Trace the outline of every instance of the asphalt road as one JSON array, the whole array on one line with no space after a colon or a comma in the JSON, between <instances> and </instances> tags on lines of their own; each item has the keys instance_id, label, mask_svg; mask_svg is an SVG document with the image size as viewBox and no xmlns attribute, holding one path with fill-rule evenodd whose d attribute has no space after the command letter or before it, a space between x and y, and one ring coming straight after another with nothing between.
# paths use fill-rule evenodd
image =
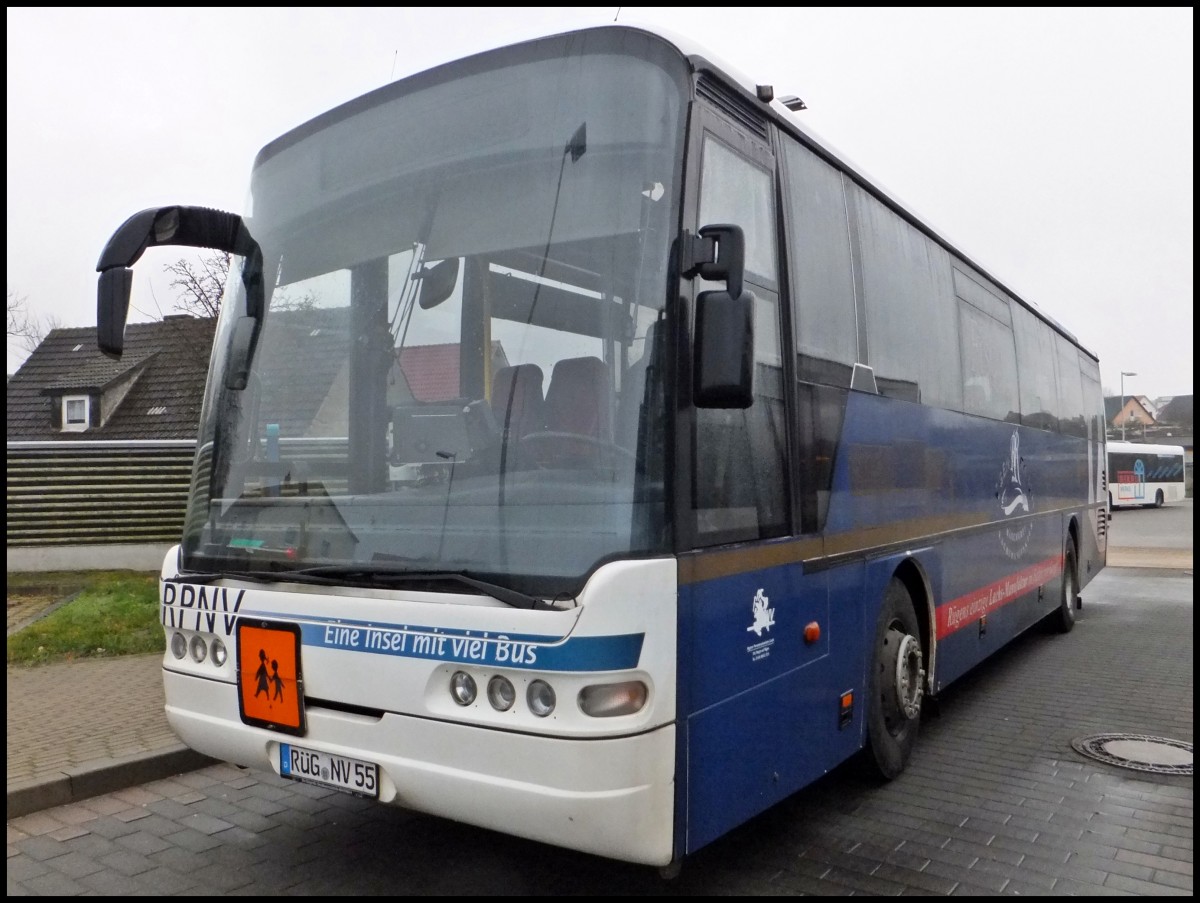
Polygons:
<instances>
[{"instance_id":1,"label":"asphalt road","mask_svg":"<svg viewBox=\"0 0 1200 903\"><path fill-rule=\"evenodd\" d=\"M1114 549L1186 552L1187 567L1155 568L1136 565L1106 568L1083 592L1084 608L1074 631L1064 636L1033 630L942 693L939 714L924 721L915 761L899 779L881 786L844 767L699 852L672 882L650 870L599 859L220 765L8 821L8 894L353 894L764 895L768 894L1079 895L1086 894L1193 895L1193 777L1131 770L1083 757L1071 741L1105 732L1193 741L1193 667L1192 504L1175 507L1115 512L1110 534Z\"/></svg>"},{"instance_id":2,"label":"asphalt road","mask_svg":"<svg viewBox=\"0 0 1200 903\"><path fill-rule=\"evenodd\" d=\"M1189 498L1179 503L1159 508L1127 508L1113 511L1109 529L1110 546L1121 548L1138 548L1191 551L1193 547L1193 499Z\"/></svg>"}]
</instances>

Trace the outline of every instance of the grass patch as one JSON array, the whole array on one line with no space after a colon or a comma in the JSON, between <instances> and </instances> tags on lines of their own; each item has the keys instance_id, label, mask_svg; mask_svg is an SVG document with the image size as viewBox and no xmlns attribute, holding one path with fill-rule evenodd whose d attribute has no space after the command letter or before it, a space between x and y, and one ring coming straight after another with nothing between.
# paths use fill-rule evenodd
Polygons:
<instances>
[{"instance_id":1,"label":"grass patch","mask_svg":"<svg viewBox=\"0 0 1200 903\"><path fill-rule=\"evenodd\" d=\"M7 660L9 664L33 664L87 657L115 656L138 653L161 652L165 649L164 634L158 617L158 574L126 571L45 574L8 574L8 601L11 608L14 602L64 598L74 592L80 593L75 598L7 639Z\"/></svg>"}]
</instances>

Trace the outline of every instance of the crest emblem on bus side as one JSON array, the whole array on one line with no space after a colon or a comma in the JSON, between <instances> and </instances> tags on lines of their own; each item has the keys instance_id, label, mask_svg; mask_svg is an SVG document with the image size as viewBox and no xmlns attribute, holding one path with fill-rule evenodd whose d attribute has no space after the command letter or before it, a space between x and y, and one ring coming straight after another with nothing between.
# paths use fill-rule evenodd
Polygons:
<instances>
[{"instance_id":1,"label":"crest emblem on bus side","mask_svg":"<svg viewBox=\"0 0 1200 903\"><path fill-rule=\"evenodd\" d=\"M753 623L747 628L747 632L752 632L761 637L764 630L769 630L774 624L774 609L768 607L769 598L764 595L763 589L759 588L752 601Z\"/></svg>"},{"instance_id":2,"label":"crest emblem on bus side","mask_svg":"<svg viewBox=\"0 0 1200 903\"><path fill-rule=\"evenodd\" d=\"M996 497L1004 516L1014 518L1029 513L1031 509L1030 499L1022 480L1019 433L1015 429L1011 435L1008 459L1002 464L996 488ZM1006 555L1015 561L1023 555L1028 545L1032 525L1025 520L1011 527L1002 527L1000 531L1000 541Z\"/></svg>"}]
</instances>

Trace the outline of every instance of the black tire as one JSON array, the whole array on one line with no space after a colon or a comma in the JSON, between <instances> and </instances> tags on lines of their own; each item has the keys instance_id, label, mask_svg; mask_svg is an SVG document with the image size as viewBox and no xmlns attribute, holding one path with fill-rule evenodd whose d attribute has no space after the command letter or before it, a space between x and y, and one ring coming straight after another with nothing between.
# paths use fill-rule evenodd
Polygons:
<instances>
[{"instance_id":1,"label":"black tire","mask_svg":"<svg viewBox=\"0 0 1200 903\"><path fill-rule=\"evenodd\" d=\"M893 577L885 593L875 633L867 700L867 745L864 761L872 773L887 780L895 778L903 771L912 755L919 730L921 705L924 693L925 671L920 630L911 598L904 584Z\"/></svg>"},{"instance_id":2,"label":"black tire","mask_svg":"<svg viewBox=\"0 0 1200 903\"><path fill-rule=\"evenodd\" d=\"M1158 490L1156 494L1155 505L1156 508L1161 508L1165 503L1165 499L1164 494L1162 490Z\"/></svg>"},{"instance_id":3,"label":"black tire","mask_svg":"<svg viewBox=\"0 0 1200 903\"><path fill-rule=\"evenodd\" d=\"M1059 608L1050 615L1050 624L1057 633L1068 633L1073 629L1076 619L1076 609L1075 605L1079 590L1077 555L1073 541L1068 540L1065 553Z\"/></svg>"}]
</instances>

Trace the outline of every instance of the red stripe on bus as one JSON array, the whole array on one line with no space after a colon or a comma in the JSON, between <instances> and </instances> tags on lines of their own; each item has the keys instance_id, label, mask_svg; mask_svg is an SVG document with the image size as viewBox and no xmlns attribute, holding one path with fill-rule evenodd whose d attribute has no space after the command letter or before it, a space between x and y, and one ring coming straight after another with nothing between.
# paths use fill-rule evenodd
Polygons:
<instances>
[{"instance_id":1,"label":"red stripe on bus","mask_svg":"<svg viewBox=\"0 0 1200 903\"><path fill-rule=\"evenodd\" d=\"M937 638L941 639L976 622L979 618L1011 602L1035 588L1051 581L1061 575L1063 564L1063 555L1056 555L957 598L937 608Z\"/></svg>"}]
</instances>

